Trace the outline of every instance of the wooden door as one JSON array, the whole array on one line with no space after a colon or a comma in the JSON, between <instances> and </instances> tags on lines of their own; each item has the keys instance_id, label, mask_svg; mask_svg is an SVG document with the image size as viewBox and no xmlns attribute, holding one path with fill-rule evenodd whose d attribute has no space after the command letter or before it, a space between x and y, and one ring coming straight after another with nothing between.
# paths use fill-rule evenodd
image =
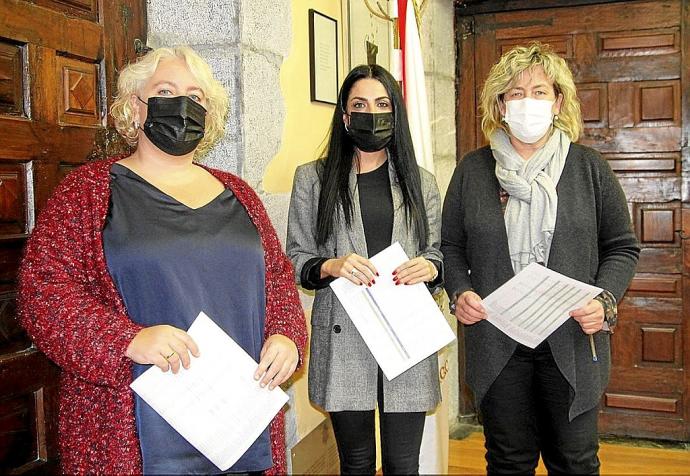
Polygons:
<instances>
[{"instance_id":1,"label":"wooden door","mask_svg":"<svg viewBox=\"0 0 690 476\"><path fill-rule=\"evenodd\" d=\"M54 473L57 469L57 368L34 347L18 325L16 315L16 277L22 249L32 229L35 219L54 187L68 171L92 157L103 155L117 146L112 130L107 128L107 108L113 95L117 69L134 57L134 38L145 40L145 0L0 0L0 473Z\"/></svg>"},{"instance_id":2,"label":"wooden door","mask_svg":"<svg viewBox=\"0 0 690 476\"><path fill-rule=\"evenodd\" d=\"M619 324L612 338L612 378L601 403L600 427L601 433L681 440L690 440L690 395L687 369L690 362L690 246L687 239L690 235L690 151L688 141L690 122L690 66L687 59L690 52L690 7L687 0L604 2L517 1L523 8L558 4L564 7L508 11L492 1L457 6L458 82L458 158L484 143L477 114L479 92L492 64L511 47L534 40L549 44L568 61L576 81L586 129L580 142L598 150L609 160L626 193L635 230L643 248L636 276L619 308ZM471 412L473 408L465 392L460 411Z\"/></svg>"}]
</instances>

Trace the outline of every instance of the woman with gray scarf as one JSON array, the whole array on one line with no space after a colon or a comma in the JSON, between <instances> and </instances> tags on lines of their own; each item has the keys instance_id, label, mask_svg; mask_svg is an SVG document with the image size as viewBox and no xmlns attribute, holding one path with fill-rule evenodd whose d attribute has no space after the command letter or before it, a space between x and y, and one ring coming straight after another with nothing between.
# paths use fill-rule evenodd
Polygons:
<instances>
[{"instance_id":1,"label":"woman with gray scarf","mask_svg":"<svg viewBox=\"0 0 690 476\"><path fill-rule=\"evenodd\" d=\"M488 474L534 474L540 454L550 474L599 474L597 421L598 403L608 382L610 366L610 338L617 316L616 302L621 299L634 274L640 250L631 226L625 195L607 162L596 151L575 143L582 130L582 120L574 82L566 62L545 46L535 42L528 47L517 47L503 55L490 72L481 95L482 130L491 144L466 155L454 171L443 207L442 250L446 272L446 287L454 314L465 329L466 377L480 410L486 439ZM481 300L534 261L562 274L605 290L598 297L571 313L571 318L534 349L521 345L488 322Z\"/></svg>"}]
</instances>

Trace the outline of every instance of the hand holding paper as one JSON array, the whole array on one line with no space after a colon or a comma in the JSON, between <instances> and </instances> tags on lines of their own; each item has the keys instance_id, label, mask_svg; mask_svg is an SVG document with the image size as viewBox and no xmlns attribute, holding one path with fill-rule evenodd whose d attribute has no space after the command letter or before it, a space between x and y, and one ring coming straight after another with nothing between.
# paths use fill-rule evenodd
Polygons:
<instances>
[{"instance_id":1,"label":"hand holding paper","mask_svg":"<svg viewBox=\"0 0 690 476\"><path fill-rule=\"evenodd\" d=\"M359 286L344 278L335 279L330 285L389 381L394 378L451 342L455 336L438 307L423 283L403 286L397 286L393 278L393 271L401 264L410 261L398 242L370 258L380 275L373 286Z\"/></svg>"},{"instance_id":2,"label":"hand holding paper","mask_svg":"<svg viewBox=\"0 0 690 476\"><path fill-rule=\"evenodd\" d=\"M514 277L484 299L483 304L488 316L487 320L510 337L526 346L534 348L570 318L570 311L580 308L601 292L601 289L578 281L556 272L536 263L532 263Z\"/></svg>"},{"instance_id":3,"label":"hand holding paper","mask_svg":"<svg viewBox=\"0 0 690 476\"><path fill-rule=\"evenodd\" d=\"M322 271L325 271L326 275L336 278L342 277L357 285L369 285L374 284L375 279L378 275L376 268L371 261L355 253L351 253L347 255L339 258L333 258L328 260L322 264Z\"/></svg>"},{"instance_id":4,"label":"hand holding paper","mask_svg":"<svg viewBox=\"0 0 690 476\"><path fill-rule=\"evenodd\" d=\"M126 351L126 356L136 363L143 364L152 364L158 366L163 372L171 369L173 373L177 373L180 367L189 368L190 362L190 354L195 357L199 356L198 346L190 336L182 330L169 325L157 325L141 329L130 343Z\"/></svg>"},{"instance_id":5,"label":"hand holding paper","mask_svg":"<svg viewBox=\"0 0 690 476\"><path fill-rule=\"evenodd\" d=\"M462 324L471 325L476 323L486 318L487 316L483 306L481 298L473 291L469 290L462 293L456 299L456 305L455 316Z\"/></svg>"},{"instance_id":6,"label":"hand holding paper","mask_svg":"<svg viewBox=\"0 0 690 476\"><path fill-rule=\"evenodd\" d=\"M594 334L602 329L604 321L604 309L602 303L596 300L590 300L589 302L580 308L570 312L571 317L575 319L580 325L585 334Z\"/></svg>"},{"instance_id":7,"label":"hand holding paper","mask_svg":"<svg viewBox=\"0 0 690 476\"><path fill-rule=\"evenodd\" d=\"M258 364L202 311L187 332L201 348L200 357L193 360L189 369L181 369L177 375L152 367L131 383L131 388L138 394L177 431L222 471L229 469L246 451L268 425L289 398L279 387L272 391L261 387L253 377Z\"/></svg>"},{"instance_id":8,"label":"hand holding paper","mask_svg":"<svg viewBox=\"0 0 690 476\"><path fill-rule=\"evenodd\" d=\"M394 281L398 284L408 285L432 281L437 275L436 267L429 261L423 257L420 256L409 260L401 264L393 271Z\"/></svg>"}]
</instances>

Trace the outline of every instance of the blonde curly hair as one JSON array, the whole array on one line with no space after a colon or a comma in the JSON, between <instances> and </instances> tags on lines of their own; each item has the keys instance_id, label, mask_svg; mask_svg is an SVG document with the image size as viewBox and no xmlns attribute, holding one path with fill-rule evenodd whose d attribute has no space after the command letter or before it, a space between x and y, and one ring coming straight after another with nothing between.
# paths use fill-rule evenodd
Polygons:
<instances>
[{"instance_id":1,"label":"blonde curly hair","mask_svg":"<svg viewBox=\"0 0 690 476\"><path fill-rule=\"evenodd\" d=\"M170 48L165 47L152 50L135 62L127 65L120 73L117 85L118 91L110 110L116 128L120 135L132 146L136 146L138 142L138 130L134 125L135 112L130 100L133 95L139 95L142 87L154 74L160 61L165 58L178 58L184 60L192 74L198 82L205 96L207 112L205 126L205 134L195 151L195 157L200 157L208 151L223 134L225 126L229 102L228 93L221 83L214 78L211 68L194 50L186 46L178 46Z\"/></svg>"},{"instance_id":2,"label":"blonde curly hair","mask_svg":"<svg viewBox=\"0 0 690 476\"><path fill-rule=\"evenodd\" d=\"M506 125L502 121L502 116L499 105L503 100L503 96L522 72L541 65L547 77L553 82L556 96L563 94L563 100L559 114L554 120L554 126L564 131L574 143L580 137L583 127L580 104L572 74L565 60L556 54L550 46L537 42L532 42L526 47L518 46L505 53L491 69L481 93L479 110L482 116L481 128L488 141L495 130L502 129L508 133Z\"/></svg>"}]
</instances>

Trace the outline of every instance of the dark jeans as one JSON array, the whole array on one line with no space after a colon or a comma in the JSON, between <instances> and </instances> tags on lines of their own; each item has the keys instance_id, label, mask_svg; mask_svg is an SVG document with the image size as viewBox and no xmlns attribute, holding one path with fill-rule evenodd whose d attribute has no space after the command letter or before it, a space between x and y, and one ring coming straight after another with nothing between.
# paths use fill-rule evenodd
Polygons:
<instances>
[{"instance_id":1,"label":"dark jeans","mask_svg":"<svg viewBox=\"0 0 690 476\"><path fill-rule=\"evenodd\" d=\"M569 421L568 414L572 393L570 386L557 367L548 344L544 342L533 350L520 344L511 359L492 385L480 405L486 441L487 474L535 474L540 452L549 474L599 474L597 415L598 408L594 408Z\"/></svg>"},{"instance_id":2,"label":"dark jeans","mask_svg":"<svg viewBox=\"0 0 690 476\"><path fill-rule=\"evenodd\" d=\"M419 473L419 457L426 412L383 413L382 375L379 370L378 395L379 419L380 426L383 474L415 475ZM376 471L375 420L375 411L350 411L330 412L331 419L338 447L341 475L374 475Z\"/></svg>"}]
</instances>

